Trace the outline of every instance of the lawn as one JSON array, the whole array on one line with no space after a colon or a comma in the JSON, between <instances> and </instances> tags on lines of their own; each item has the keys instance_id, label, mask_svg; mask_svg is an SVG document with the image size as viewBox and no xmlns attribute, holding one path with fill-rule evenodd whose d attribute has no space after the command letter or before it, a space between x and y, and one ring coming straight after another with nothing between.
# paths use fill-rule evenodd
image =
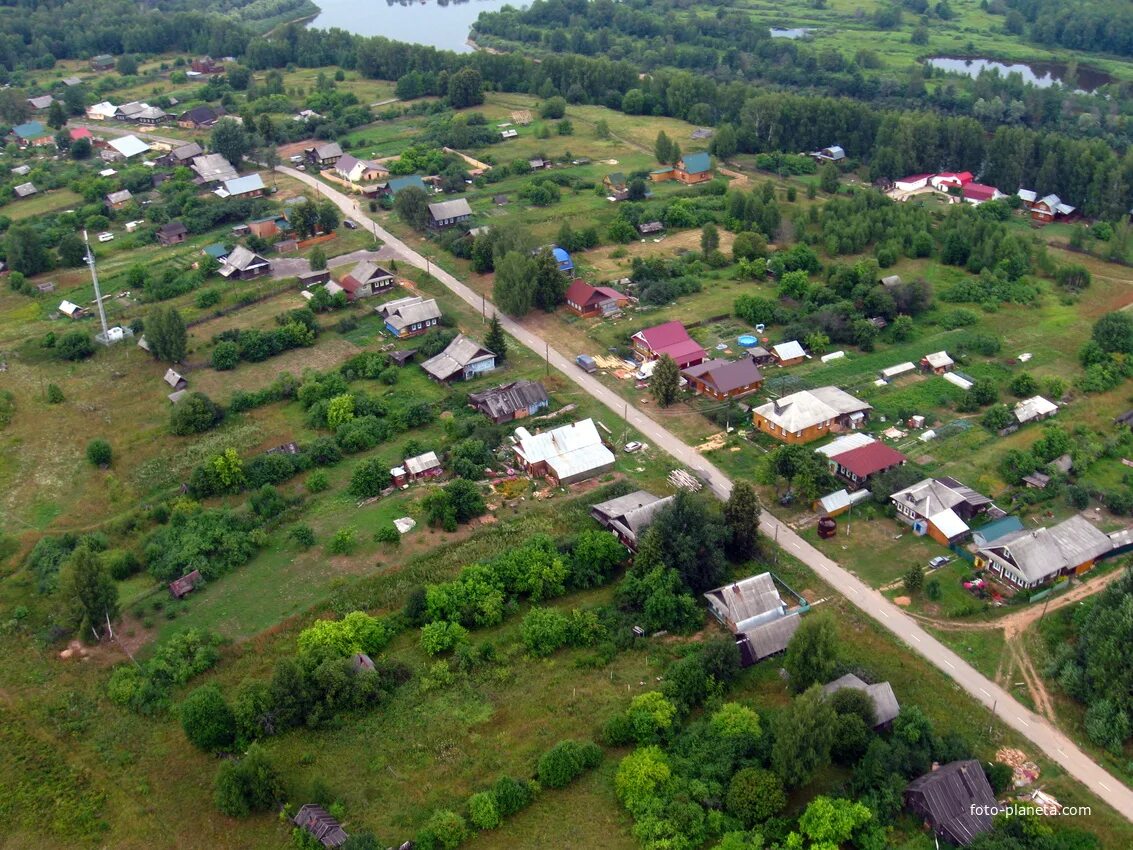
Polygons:
<instances>
[{"instance_id":1,"label":"lawn","mask_svg":"<svg viewBox=\"0 0 1133 850\"><path fill-rule=\"evenodd\" d=\"M30 198L11 202L3 207L3 214L15 221L73 208L83 204L83 197L67 188L61 188L41 192Z\"/></svg>"}]
</instances>

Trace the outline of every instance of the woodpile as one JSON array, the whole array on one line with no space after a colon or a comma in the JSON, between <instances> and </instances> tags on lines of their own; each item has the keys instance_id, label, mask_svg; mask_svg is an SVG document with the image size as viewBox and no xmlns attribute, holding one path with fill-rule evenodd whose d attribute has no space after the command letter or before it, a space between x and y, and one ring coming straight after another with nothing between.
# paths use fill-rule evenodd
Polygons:
<instances>
[{"instance_id":1,"label":"woodpile","mask_svg":"<svg viewBox=\"0 0 1133 850\"><path fill-rule=\"evenodd\" d=\"M1026 754L1017 749L1004 747L998 750L995 757L996 761L1012 768L1013 774L1013 783L1017 788L1034 783L1040 776L1040 771L1037 765L1027 758Z\"/></svg>"},{"instance_id":2,"label":"woodpile","mask_svg":"<svg viewBox=\"0 0 1133 850\"><path fill-rule=\"evenodd\" d=\"M683 469L675 469L668 476L668 481L676 487L683 489L689 492L696 492L702 489L702 483L692 475Z\"/></svg>"}]
</instances>

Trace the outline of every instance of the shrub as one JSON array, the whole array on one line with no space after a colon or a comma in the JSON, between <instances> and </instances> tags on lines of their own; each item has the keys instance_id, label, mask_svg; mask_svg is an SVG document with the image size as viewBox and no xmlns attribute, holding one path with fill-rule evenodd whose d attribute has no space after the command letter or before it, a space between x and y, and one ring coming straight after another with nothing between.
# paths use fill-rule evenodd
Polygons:
<instances>
[{"instance_id":1,"label":"shrub","mask_svg":"<svg viewBox=\"0 0 1133 850\"><path fill-rule=\"evenodd\" d=\"M316 470L309 475L306 480L305 485L308 492L313 494L325 491L329 488L329 479L327 473L322 470Z\"/></svg>"},{"instance_id":2,"label":"shrub","mask_svg":"<svg viewBox=\"0 0 1133 850\"><path fill-rule=\"evenodd\" d=\"M314 545L316 541L315 533L311 527L307 525L297 525L291 529L290 536L299 546L305 549Z\"/></svg>"},{"instance_id":3,"label":"shrub","mask_svg":"<svg viewBox=\"0 0 1133 850\"><path fill-rule=\"evenodd\" d=\"M430 655L435 655L452 649L460 643L467 642L469 631L458 623L446 621L437 621L424 625L421 630L421 648Z\"/></svg>"},{"instance_id":4,"label":"shrub","mask_svg":"<svg viewBox=\"0 0 1133 850\"><path fill-rule=\"evenodd\" d=\"M48 384L46 392L46 399L49 404L57 404L62 403L65 399L63 392L57 385L52 383L53 384Z\"/></svg>"},{"instance_id":5,"label":"shrub","mask_svg":"<svg viewBox=\"0 0 1133 850\"><path fill-rule=\"evenodd\" d=\"M392 525L384 525L373 535L376 542L385 543L396 545L400 545L400 533L396 527Z\"/></svg>"},{"instance_id":6,"label":"shrub","mask_svg":"<svg viewBox=\"0 0 1133 850\"><path fill-rule=\"evenodd\" d=\"M223 762L217 772L214 784L214 797L217 808L224 814L233 817L244 817L254 812L271 810L282 791L280 779L272 764L257 745L253 744L241 760Z\"/></svg>"},{"instance_id":7,"label":"shrub","mask_svg":"<svg viewBox=\"0 0 1133 850\"><path fill-rule=\"evenodd\" d=\"M181 704L179 711L182 726L188 740L195 746L204 751L213 751L226 749L235 741L236 725L234 714L216 685L210 684L198 688L191 692Z\"/></svg>"},{"instance_id":8,"label":"shrub","mask_svg":"<svg viewBox=\"0 0 1133 850\"><path fill-rule=\"evenodd\" d=\"M525 648L533 655L541 657L549 655L567 642L567 617L555 608L532 608L524 618L521 625L521 635Z\"/></svg>"},{"instance_id":9,"label":"shrub","mask_svg":"<svg viewBox=\"0 0 1133 850\"><path fill-rule=\"evenodd\" d=\"M762 823L782 811L786 804L786 798L781 782L777 776L770 771L757 768L744 768L736 773L729 784L725 800L726 810L743 823L745 827L750 828Z\"/></svg>"},{"instance_id":10,"label":"shrub","mask_svg":"<svg viewBox=\"0 0 1133 850\"><path fill-rule=\"evenodd\" d=\"M418 835L414 845L424 850L453 850L468 838L468 829L465 820L453 811L440 810L433 813L423 829Z\"/></svg>"},{"instance_id":11,"label":"shrub","mask_svg":"<svg viewBox=\"0 0 1133 850\"><path fill-rule=\"evenodd\" d=\"M470 797L468 803L469 819L474 826L482 830L489 830L498 827L503 821L497 808L494 795L489 792L479 792Z\"/></svg>"},{"instance_id":12,"label":"shrub","mask_svg":"<svg viewBox=\"0 0 1133 850\"><path fill-rule=\"evenodd\" d=\"M356 542L356 532L354 528L348 527L337 531L328 545L328 551L332 554L344 555L353 552Z\"/></svg>"},{"instance_id":13,"label":"shrub","mask_svg":"<svg viewBox=\"0 0 1133 850\"><path fill-rule=\"evenodd\" d=\"M108 467L112 464L113 454L112 449L109 443L103 439L94 439L88 443L86 450L86 456L89 463L94 466L102 468Z\"/></svg>"},{"instance_id":14,"label":"shrub","mask_svg":"<svg viewBox=\"0 0 1133 850\"><path fill-rule=\"evenodd\" d=\"M502 819L517 813L527 807L534 801L535 793L531 782L519 780L509 776L503 776L494 783L491 791L498 813Z\"/></svg>"},{"instance_id":15,"label":"shrub","mask_svg":"<svg viewBox=\"0 0 1133 850\"><path fill-rule=\"evenodd\" d=\"M236 343L231 341L226 340L218 343L213 350L211 357L211 364L213 368L219 371L224 371L234 369L239 362L240 358L239 349Z\"/></svg>"},{"instance_id":16,"label":"shrub","mask_svg":"<svg viewBox=\"0 0 1133 850\"><path fill-rule=\"evenodd\" d=\"M382 463L379 458L368 458L360 463L353 472L349 489L351 494L359 498L370 498L380 495L382 491L390 482L390 474L387 466Z\"/></svg>"},{"instance_id":17,"label":"shrub","mask_svg":"<svg viewBox=\"0 0 1133 850\"><path fill-rule=\"evenodd\" d=\"M172 407L170 429L174 435L183 436L205 432L219 424L224 415L223 409L203 393L193 392Z\"/></svg>"},{"instance_id":18,"label":"shrub","mask_svg":"<svg viewBox=\"0 0 1133 850\"><path fill-rule=\"evenodd\" d=\"M59 339L55 348L58 357L65 360L78 361L88 358L94 354L94 345L88 334L81 331L72 331Z\"/></svg>"},{"instance_id":19,"label":"shrub","mask_svg":"<svg viewBox=\"0 0 1133 850\"><path fill-rule=\"evenodd\" d=\"M570 739L559 742L541 756L537 765L537 778L543 786L551 788L561 788L567 786L585 771L597 766L602 761L602 752L600 747L592 742L581 743Z\"/></svg>"}]
</instances>

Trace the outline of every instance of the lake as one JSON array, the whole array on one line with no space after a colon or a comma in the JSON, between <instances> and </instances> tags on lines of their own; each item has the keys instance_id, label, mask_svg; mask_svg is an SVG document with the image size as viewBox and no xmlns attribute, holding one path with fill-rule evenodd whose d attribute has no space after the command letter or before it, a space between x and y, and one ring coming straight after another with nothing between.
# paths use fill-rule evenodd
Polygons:
<instances>
[{"instance_id":1,"label":"lake","mask_svg":"<svg viewBox=\"0 0 1133 850\"><path fill-rule=\"evenodd\" d=\"M1025 82L1046 89L1057 83L1064 83L1069 68L1065 63L1053 62L1009 63L981 58L947 57L933 57L926 60L926 64L934 68L975 78L984 70L991 70L1005 77L1013 73L1020 74ZM1078 66L1072 85L1077 91L1090 92L1113 81L1112 77L1104 71L1087 66Z\"/></svg>"},{"instance_id":2,"label":"lake","mask_svg":"<svg viewBox=\"0 0 1133 850\"><path fill-rule=\"evenodd\" d=\"M342 0L315 0L322 12L308 24L314 28L339 28L358 35L381 35L397 41L427 45L458 52L470 52L473 48L466 43L473 24L481 12L498 10L508 4L521 9L527 4L513 0L465 0L459 3L448 0L420 0L413 2Z\"/></svg>"}]
</instances>

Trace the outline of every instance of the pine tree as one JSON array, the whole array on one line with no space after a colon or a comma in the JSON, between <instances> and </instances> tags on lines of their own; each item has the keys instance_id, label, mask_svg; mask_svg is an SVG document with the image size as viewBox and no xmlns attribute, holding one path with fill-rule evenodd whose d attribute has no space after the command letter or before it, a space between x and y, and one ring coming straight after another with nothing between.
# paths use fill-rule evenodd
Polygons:
<instances>
[{"instance_id":1,"label":"pine tree","mask_svg":"<svg viewBox=\"0 0 1133 850\"><path fill-rule=\"evenodd\" d=\"M672 142L664 131L660 131L656 137L654 151L656 160L662 164L669 164L673 162L672 152L673 148Z\"/></svg>"},{"instance_id":2,"label":"pine tree","mask_svg":"<svg viewBox=\"0 0 1133 850\"><path fill-rule=\"evenodd\" d=\"M82 545L73 553L61 579L60 596L66 608L67 624L85 638L90 637L92 628L100 631L107 619L113 621L119 616L117 586L99 556L87 545Z\"/></svg>"},{"instance_id":3,"label":"pine tree","mask_svg":"<svg viewBox=\"0 0 1133 850\"><path fill-rule=\"evenodd\" d=\"M507 342L501 324L497 315L494 313L489 325L489 329L485 341L485 345L488 349L496 354L497 361L501 362L506 360L507 352Z\"/></svg>"},{"instance_id":4,"label":"pine tree","mask_svg":"<svg viewBox=\"0 0 1133 850\"><path fill-rule=\"evenodd\" d=\"M159 307L152 311L145 321L146 339L152 354L156 359L169 363L176 363L184 358L187 346L187 330L181 315L176 309Z\"/></svg>"},{"instance_id":5,"label":"pine tree","mask_svg":"<svg viewBox=\"0 0 1133 850\"><path fill-rule=\"evenodd\" d=\"M654 398L661 407L666 407L670 405L676 400L678 392L680 375L676 362L667 354L662 356L657 362L650 381L650 389Z\"/></svg>"},{"instance_id":6,"label":"pine tree","mask_svg":"<svg viewBox=\"0 0 1133 850\"><path fill-rule=\"evenodd\" d=\"M498 307L506 314L514 316L524 316L532 309L534 298L534 275L533 264L529 258L516 251L509 251L495 263L495 277L493 287L493 299Z\"/></svg>"},{"instance_id":7,"label":"pine tree","mask_svg":"<svg viewBox=\"0 0 1133 850\"><path fill-rule=\"evenodd\" d=\"M723 508L723 512L728 533L727 548L730 556L736 560L747 560L755 553L758 541L758 528L761 510L755 491L750 484L741 481L734 485L730 496Z\"/></svg>"}]
</instances>

